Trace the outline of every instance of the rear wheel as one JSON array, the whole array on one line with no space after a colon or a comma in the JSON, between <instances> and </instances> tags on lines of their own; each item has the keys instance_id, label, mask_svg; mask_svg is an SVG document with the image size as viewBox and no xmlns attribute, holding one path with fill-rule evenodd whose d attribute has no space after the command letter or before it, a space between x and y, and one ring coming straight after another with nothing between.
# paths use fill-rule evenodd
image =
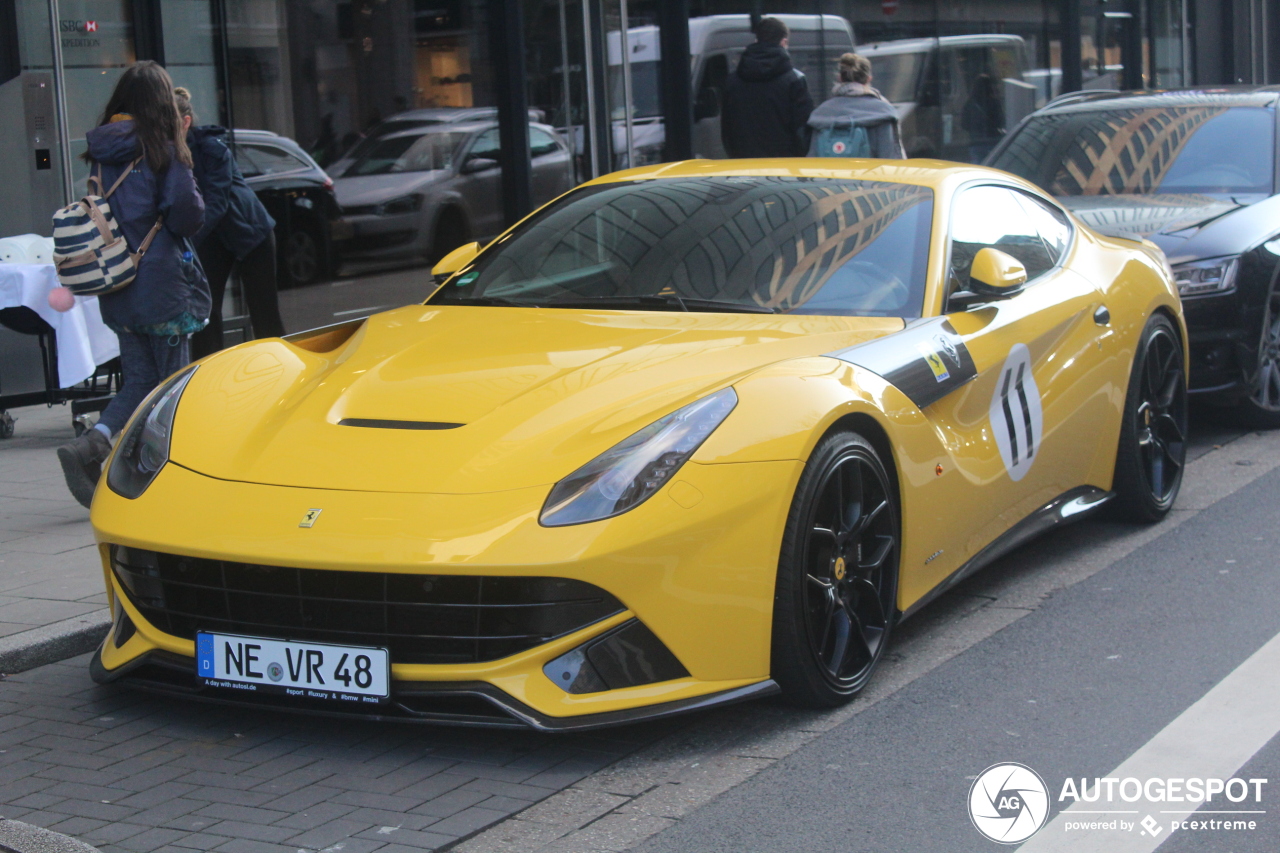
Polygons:
<instances>
[{"instance_id":1,"label":"rear wheel","mask_svg":"<svg viewBox=\"0 0 1280 853\"><path fill-rule=\"evenodd\" d=\"M1180 337L1172 322L1165 315L1156 315L1148 322L1139 342L1131 373L1123 417L1113 488L1116 494L1115 507L1120 515L1132 521L1154 522L1163 518L1171 508L1179 490L1185 463L1188 408L1183 349Z\"/></svg>"},{"instance_id":2,"label":"rear wheel","mask_svg":"<svg viewBox=\"0 0 1280 853\"><path fill-rule=\"evenodd\" d=\"M284 268L290 283L296 286L311 284L320 278L322 268L321 255L321 243L311 231L305 227L299 227L290 231L285 238L282 250L282 259Z\"/></svg>"},{"instance_id":3,"label":"rear wheel","mask_svg":"<svg viewBox=\"0 0 1280 853\"><path fill-rule=\"evenodd\" d=\"M896 613L900 526L896 496L885 467L873 445L854 432L837 432L823 439L814 452L797 487L784 536L775 594L771 672L789 701L806 707L832 707L848 701L865 686L886 649Z\"/></svg>"},{"instance_id":4,"label":"rear wheel","mask_svg":"<svg viewBox=\"0 0 1280 853\"><path fill-rule=\"evenodd\" d=\"M1280 429L1280 293L1277 288L1277 284L1274 280L1268 297L1258 349L1257 361L1250 384L1248 396L1241 401L1239 408L1240 419L1247 425L1264 429Z\"/></svg>"}]
</instances>

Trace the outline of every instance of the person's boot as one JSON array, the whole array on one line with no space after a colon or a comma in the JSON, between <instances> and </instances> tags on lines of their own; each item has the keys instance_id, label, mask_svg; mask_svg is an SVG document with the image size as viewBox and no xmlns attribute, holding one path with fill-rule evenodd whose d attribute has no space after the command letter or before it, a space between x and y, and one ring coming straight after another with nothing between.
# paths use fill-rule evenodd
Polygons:
<instances>
[{"instance_id":1,"label":"person's boot","mask_svg":"<svg viewBox=\"0 0 1280 853\"><path fill-rule=\"evenodd\" d=\"M69 489L78 502L86 508L90 507L95 489L102 472L101 465L108 457L112 448L110 441L103 432L95 428L91 428L74 440L58 448L57 453Z\"/></svg>"}]
</instances>

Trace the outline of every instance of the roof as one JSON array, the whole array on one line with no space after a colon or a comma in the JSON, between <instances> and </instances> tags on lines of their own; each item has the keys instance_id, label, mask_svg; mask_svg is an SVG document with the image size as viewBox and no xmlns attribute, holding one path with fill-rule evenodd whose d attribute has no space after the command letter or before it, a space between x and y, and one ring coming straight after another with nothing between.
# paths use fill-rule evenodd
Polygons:
<instances>
[{"instance_id":1,"label":"roof","mask_svg":"<svg viewBox=\"0 0 1280 853\"><path fill-rule=\"evenodd\" d=\"M844 158L807 158L795 158L720 160L696 159L636 168L605 175L586 183L601 184L650 178L742 177L790 177L827 178L882 181L940 188L975 179L992 179L1029 188L1034 186L1013 175L984 167L942 160L864 160Z\"/></svg>"},{"instance_id":2,"label":"roof","mask_svg":"<svg viewBox=\"0 0 1280 853\"><path fill-rule=\"evenodd\" d=\"M1119 92L1107 91L1092 93L1087 91L1070 93L1052 101L1039 111L1040 115L1085 112L1115 109L1144 109L1156 107L1222 106L1231 107L1273 107L1280 96L1280 87L1248 86L1223 86L1177 90L1158 90Z\"/></svg>"},{"instance_id":3,"label":"roof","mask_svg":"<svg viewBox=\"0 0 1280 853\"><path fill-rule=\"evenodd\" d=\"M1021 36L1010 34L974 34L972 35L946 36L937 38L919 38L895 40L858 45L856 49L858 53L868 55L891 55L932 51L935 47L956 47L994 45L1015 45L1020 46L1026 42Z\"/></svg>"}]
</instances>

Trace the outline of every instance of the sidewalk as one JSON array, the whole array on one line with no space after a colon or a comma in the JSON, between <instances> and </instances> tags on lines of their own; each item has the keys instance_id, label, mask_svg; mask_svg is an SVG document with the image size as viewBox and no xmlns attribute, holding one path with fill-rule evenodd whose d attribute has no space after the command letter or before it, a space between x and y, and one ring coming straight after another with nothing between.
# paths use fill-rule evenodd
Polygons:
<instances>
[{"instance_id":1,"label":"sidewalk","mask_svg":"<svg viewBox=\"0 0 1280 853\"><path fill-rule=\"evenodd\" d=\"M102 569L92 537L88 510L81 507L68 492L55 453L56 447L73 438L69 406L35 407L10 410L16 421L14 437L0 442L0 671L13 671L49 661L38 659L14 666L13 650L65 640L68 633L104 631L107 618ZM67 656L65 649L48 660Z\"/></svg>"}]
</instances>

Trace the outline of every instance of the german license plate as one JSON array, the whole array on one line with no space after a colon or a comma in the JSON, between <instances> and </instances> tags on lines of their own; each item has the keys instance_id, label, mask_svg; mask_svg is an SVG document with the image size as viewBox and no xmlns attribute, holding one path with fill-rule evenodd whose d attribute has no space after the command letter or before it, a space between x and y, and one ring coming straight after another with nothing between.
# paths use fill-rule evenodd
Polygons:
<instances>
[{"instance_id":1,"label":"german license plate","mask_svg":"<svg viewBox=\"0 0 1280 853\"><path fill-rule=\"evenodd\" d=\"M353 647L311 642L300 642L200 632L196 638L196 673L198 680L206 686L286 695L301 698L360 703L377 703L389 699L389 663L387 650L379 648Z\"/></svg>"}]
</instances>

